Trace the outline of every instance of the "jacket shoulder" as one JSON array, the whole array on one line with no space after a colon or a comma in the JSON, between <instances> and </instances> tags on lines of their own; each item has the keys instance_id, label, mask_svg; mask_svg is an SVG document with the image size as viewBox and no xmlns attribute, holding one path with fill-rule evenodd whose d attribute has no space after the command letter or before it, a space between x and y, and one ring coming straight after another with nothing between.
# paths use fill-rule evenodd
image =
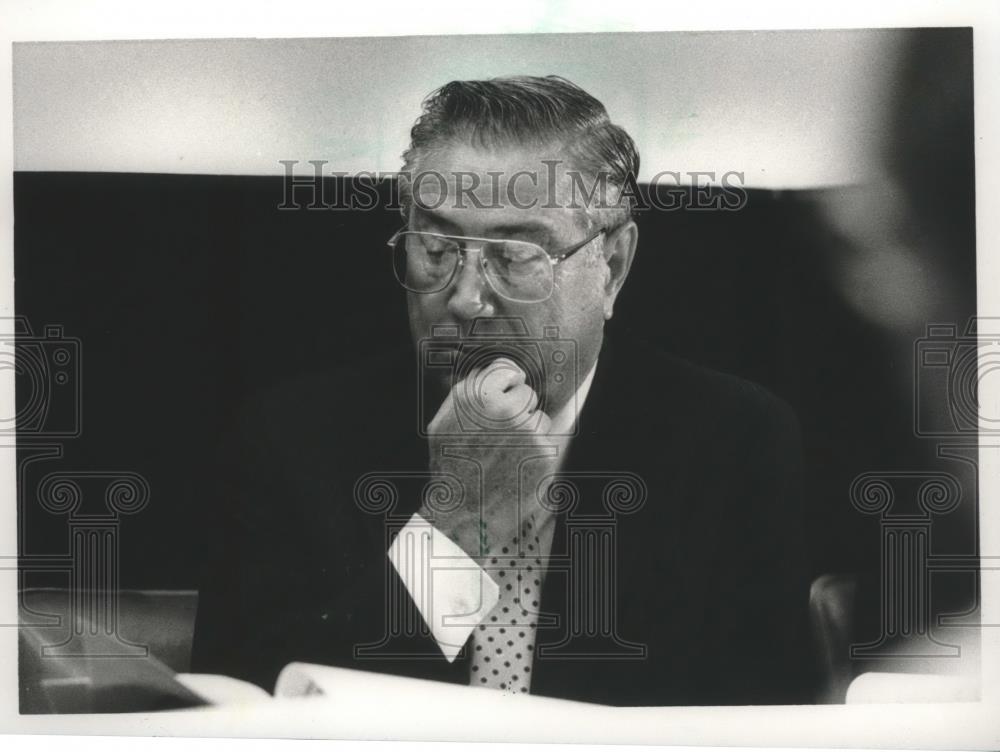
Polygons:
<instances>
[{"instance_id":1,"label":"jacket shoulder","mask_svg":"<svg viewBox=\"0 0 1000 752\"><path fill-rule=\"evenodd\" d=\"M637 338L629 338L612 342L605 354L614 360L616 388L626 390L645 413L654 415L657 419L676 423L681 420L708 425L723 419L732 424L761 423L796 426L795 414L787 402L756 382L690 362Z\"/></svg>"}]
</instances>

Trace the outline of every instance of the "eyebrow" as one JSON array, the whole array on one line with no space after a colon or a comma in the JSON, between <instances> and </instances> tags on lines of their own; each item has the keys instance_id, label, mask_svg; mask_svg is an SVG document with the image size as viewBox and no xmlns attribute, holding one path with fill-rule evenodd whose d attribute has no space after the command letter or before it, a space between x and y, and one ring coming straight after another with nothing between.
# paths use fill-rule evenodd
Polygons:
<instances>
[{"instance_id":1,"label":"eyebrow","mask_svg":"<svg viewBox=\"0 0 1000 752\"><path fill-rule=\"evenodd\" d=\"M543 245L552 241L552 228L545 223L537 220L528 220L521 222L506 222L489 226L483 237L498 237L527 236L541 240ZM436 211L414 206L414 215L445 230L447 234L462 236L461 229L452 221L445 216Z\"/></svg>"}]
</instances>

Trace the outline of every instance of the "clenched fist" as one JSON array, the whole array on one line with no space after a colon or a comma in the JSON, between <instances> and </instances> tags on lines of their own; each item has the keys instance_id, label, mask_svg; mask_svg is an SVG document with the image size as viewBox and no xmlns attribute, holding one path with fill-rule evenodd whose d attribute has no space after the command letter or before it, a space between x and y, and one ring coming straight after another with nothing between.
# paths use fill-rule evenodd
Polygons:
<instances>
[{"instance_id":1,"label":"clenched fist","mask_svg":"<svg viewBox=\"0 0 1000 752\"><path fill-rule=\"evenodd\" d=\"M525 372L510 359L499 358L485 367L471 371L453 387L428 427L431 471L461 485L463 504L451 509L435 509L431 500L426 501L419 512L475 559L484 557L489 550L508 544L516 537L522 521L532 516L540 526L548 514L539 504L557 467L558 444L548 436L552 420L538 408L539 397L527 382Z\"/></svg>"}]
</instances>

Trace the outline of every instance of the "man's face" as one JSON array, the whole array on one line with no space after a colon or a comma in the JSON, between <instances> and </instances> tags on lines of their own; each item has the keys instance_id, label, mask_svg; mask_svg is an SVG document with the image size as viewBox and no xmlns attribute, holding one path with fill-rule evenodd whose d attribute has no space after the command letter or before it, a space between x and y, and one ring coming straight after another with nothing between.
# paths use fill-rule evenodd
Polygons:
<instances>
[{"instance_id":1,"label":"man's face","mask_svg":"<svg viewBox=\"0 0 1000 752\"><path fill-rule=\"evenodd\" d=\"M435 173L445 178L416 180L408 229L465 237L530 241L553 254L577 244L601 228L589 222L580 192L573 208L570 181L565 164L554 169L542 161L558 158L550 152L527 148L486 149L457 143L421 156L412 174ZM551 295L545 301L530 303L509 301L493 289L483 273L478 253L468 253L446 289L430 294L408 293L408 307L411 333L415 343L430 336L435 325L455 326L465 340L477 318L511 317L523 320L529 339L541 339L549 328L558 327L558 339L574 341L578 360L574 380L558 379L550 368L545 383L537 384L551 413L567 401L596 360L603 336L603 328L628 269L635 243L635 225L631 223L609 237L602 235L553 268L554 284Z\"/></svg>"}]
</instances>

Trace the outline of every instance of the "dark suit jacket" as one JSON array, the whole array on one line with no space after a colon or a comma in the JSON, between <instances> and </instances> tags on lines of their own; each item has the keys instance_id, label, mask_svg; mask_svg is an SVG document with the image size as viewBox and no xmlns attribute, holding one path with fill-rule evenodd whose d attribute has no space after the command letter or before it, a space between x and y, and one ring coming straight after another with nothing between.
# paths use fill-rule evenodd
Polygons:
<instances>
[{"instance_id":1,"label":"dark suit jacket","mask_svg":"<svg viewBox=\"0 0 1000 752\"><path fill-rule=\"evenodd\" d=\"M796 420L787 406L757 385L679 361L639 343L606 343L563 472L579 491L577 504L558 513L553 545L554 563L542 592L531 693L618 705L811 703L812 666L807 611L808 590L800 505L800 462ZM206 563L195 636L193 670L246 678L270 689L281 666L295 659L467 684L467 650L451 665L445 661L385 557L393 532L417 509L427 469L427 444L417 433L416 359L411 352L333 373L316 373L261 397L244 416L222 464L223 489L206 501Z\"/></svg>"}]
</instances>

